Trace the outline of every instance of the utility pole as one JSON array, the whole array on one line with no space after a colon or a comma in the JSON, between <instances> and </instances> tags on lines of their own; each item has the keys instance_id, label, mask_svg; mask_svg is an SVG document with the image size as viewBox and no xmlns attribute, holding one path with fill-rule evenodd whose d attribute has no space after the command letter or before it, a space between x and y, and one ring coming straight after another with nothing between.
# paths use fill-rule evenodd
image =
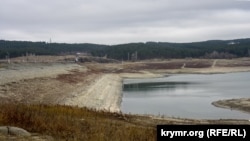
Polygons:
<instances>
[{"instance_id":1,"label":"utility pole","mask_svg":"<svg viewBox=\"0 0 250 141\"><path fill-rule=\"evenodd\" d=\"M9 52L7 52L6 59L9 64L10 64L10 57Z\"/></svg>"}]
</instances>

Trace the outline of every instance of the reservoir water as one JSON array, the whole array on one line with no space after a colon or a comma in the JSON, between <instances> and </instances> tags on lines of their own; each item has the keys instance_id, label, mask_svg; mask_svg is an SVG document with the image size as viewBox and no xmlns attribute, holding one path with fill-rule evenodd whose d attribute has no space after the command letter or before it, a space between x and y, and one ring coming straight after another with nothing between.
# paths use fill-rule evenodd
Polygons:
<instances>
[{"instance_id":1,"label":"reservoir water","mask_svg":"<svg viewBox=\"0 0 250 141\"><path fill-rule=\"evenodd\" d=\"M240 98L250 98L250 72L242 72L240 73L214 74L185 74L173 75L166 77L161 78L139 79L125 79L123 83L123 98L121 107L122 111L126 113L141 114L145 114L162 115L170 117L190 118L201 119L250 119L250 114L235 110L220 108L216 107L211 104L214 101L225 99Z\"/></svg>"}]
</instances>

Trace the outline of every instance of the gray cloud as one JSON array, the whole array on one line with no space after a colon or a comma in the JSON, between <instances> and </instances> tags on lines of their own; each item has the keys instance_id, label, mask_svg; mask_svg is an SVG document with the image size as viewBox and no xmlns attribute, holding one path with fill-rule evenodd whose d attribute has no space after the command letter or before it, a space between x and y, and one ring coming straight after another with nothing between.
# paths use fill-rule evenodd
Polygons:
<instances>
[{"instance_id":1,"label":"gray cloud","mask_svg":"<svg viewBox=\"0 0 250 141\"><path fill-rule=\"evenodd\" d=\"M60 42L86 42L112 44L131 42L159 41L168 42L185 42L215 39L228 39L235 38L250 37L249 29L250 25L250 2L247 0L161 0L52 0L2 0L0 7L0 39L19 40L47 41L51 37L53 41Z\"/></svg>"}]
</instances>

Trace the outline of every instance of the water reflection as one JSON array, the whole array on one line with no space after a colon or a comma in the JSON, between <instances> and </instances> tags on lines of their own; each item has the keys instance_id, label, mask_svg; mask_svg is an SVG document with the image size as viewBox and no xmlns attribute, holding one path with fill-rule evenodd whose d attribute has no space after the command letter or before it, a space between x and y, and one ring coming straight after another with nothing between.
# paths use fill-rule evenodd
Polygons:
<instances>
[{"instance_id":1,"label":"water reflection","mask_svg":"<svg viewBox=\"0 0 250 141\"><path fill-rule=\"evenodd\" d=\"M123 96L123 100L121 108L123 112L126 112L138 114L153 114L157 115L162 114L169 116L188 118L211 119L249 119L250 115L242 112L214 107L211 103L218 100L224 99L228 99L244 97L249 97L250 85L250 72L243 73L218 74L210 75L200 75L196 74L184 75L178 75L162 78L148 79L124 80Z\"/></svg>"},{"instance_id":2,"label":"water reflection","mask_svg":"<svg viewBox=\"0 0 250 141\"><path fill-rule=\"evenodd\" d=\"M155 82L153 83L136 83L128 84L124 84L123 91L154 91L158 89L172 89L183 88L187 88L188 86L189 85L194 84L196 83L186 82Z\"/></svg>"}]
</instances>

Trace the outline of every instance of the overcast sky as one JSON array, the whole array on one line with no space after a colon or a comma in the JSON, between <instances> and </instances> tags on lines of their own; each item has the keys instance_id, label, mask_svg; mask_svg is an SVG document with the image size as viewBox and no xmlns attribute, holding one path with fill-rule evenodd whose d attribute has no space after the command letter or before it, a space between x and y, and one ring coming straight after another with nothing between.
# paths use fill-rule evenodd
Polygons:
<instances>
[{"instance_id":1,"label":"overcast sky","mask_svg":"<svg viewBox=\"0 0 250 141\"><path fill-rule=\"evenodd\" d=\"M250 0L0 0L0 39L11 40L46 41L52 40L52 42L81 43L118 44L122 43L135 42L157 41L164 42L190 42L215 39L223 39L246 38L250 37Z\"/></svg>"}]
</instances>

